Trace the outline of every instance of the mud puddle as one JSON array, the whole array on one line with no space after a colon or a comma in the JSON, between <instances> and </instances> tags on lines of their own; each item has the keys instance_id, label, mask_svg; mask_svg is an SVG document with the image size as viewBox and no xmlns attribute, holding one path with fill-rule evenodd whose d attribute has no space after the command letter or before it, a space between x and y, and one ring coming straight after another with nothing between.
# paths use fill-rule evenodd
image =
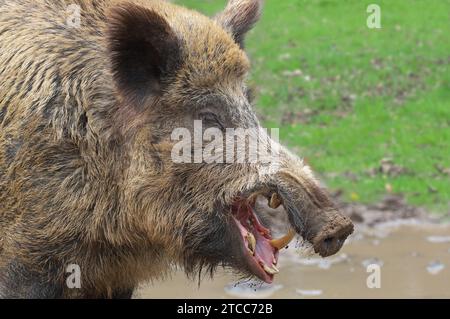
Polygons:
<instances>
[{"instance_id":1,"label":"mud puddle","mask_svg":"<svg viewBox=\"0 0 450 319\"><path fill-rule=\"evenodd\" d=\"M204 279L199 288L197 281L187 280L182 272L175 273L171 279L144 286L135 294L135 298L420 298L450 298L450 226L409 220L383 223L372 227L360 223L349 241L337 255L324 259L315 256L302 257L294 244L280 255L279 267L281 271L273 285L268 285L251 282L236 282L236 277L220 270L213 280ZM367 288L367 277L373 273L367 273L367 265L380 265L380 288Z\"/></svg>"}]
</instances>

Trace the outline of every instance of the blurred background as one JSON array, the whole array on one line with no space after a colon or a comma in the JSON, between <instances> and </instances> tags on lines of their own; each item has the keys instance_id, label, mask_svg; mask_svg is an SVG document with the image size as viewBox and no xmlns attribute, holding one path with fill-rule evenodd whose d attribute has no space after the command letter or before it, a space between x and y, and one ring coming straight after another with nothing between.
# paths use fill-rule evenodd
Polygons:
<instances>
[{"instance_id":1,"label":"blurred background","mask_svg":"<svg viewBox=\"0 0 450 319\"><path fill-rule=\"evenodd\" d=\"M280 128L281 142L306 159L346 212L357 224L356 232L338 255L324 259L303 256L299 241L280 255L281 272L272 286L252 282L240 282L231 274L220 272L213 281L205 278L199 288L197 280L187 280L182 272L163 283L154 283L141 289L136 297L216 298L237 297L307 298L348 297L376 298L383 297L450 297L450 139L450 0L444 0L370 0L266 0L262 19L248 36L246 45L253 67L249 81L255 92L256 100L255 107L264 126ZM213 0L180 0L175 2L212 16L224 8L227 1ZM372 13L366 10L371 3L380 7L381 28L369 28L367 22ZM369 265L379 265L382 287L369 287L368 278L371 274Z\"/></svg>"}]
</instances>

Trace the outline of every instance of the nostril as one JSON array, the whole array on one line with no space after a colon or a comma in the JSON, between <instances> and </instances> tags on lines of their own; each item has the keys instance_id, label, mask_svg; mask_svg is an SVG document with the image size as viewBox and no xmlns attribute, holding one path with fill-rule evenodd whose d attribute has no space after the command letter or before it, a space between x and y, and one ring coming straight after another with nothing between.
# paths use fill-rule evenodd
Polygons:
<instances>
[{"instance_id":1,"label":"nostril","mask_svg":"<svg viewBox=\"0 0 450 319\"><path fill-rule=\"evenodd\" d=\"M324 239L323 242L324 245L329 246L332 244L333 244L334 238L332 237L328 237Z\"/></svg>"},{"instance_id":2,"label":"nostril","mask_svg":"<svg viewBox=\"0 0 450 319\"><path fill-rule=\"evenodd\" d=\"M315 251L321 255L322 257L326 257L335 254L343 245L348 236L353 232L353 224L345 219L336 225L327 225L323 230L319 232L316 238L314 246Z\"/></svg>"}]
</instances>

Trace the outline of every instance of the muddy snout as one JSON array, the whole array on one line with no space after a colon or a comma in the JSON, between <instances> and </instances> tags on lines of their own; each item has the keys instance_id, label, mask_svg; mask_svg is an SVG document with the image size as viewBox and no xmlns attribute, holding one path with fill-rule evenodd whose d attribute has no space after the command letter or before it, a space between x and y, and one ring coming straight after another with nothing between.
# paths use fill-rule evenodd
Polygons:
<instances>
[{"instance_id":1,"label":"muddy snout","mask_svg":"<svg viewBox=\"0 0 450 319\"><path fill-rule=\"evenodd\" d=\"M288 216L289 221L293 229L308 242L312 244L315 252L323 257L331 256L340 250L348 236L353 232L354 226L350 219L341 213L326 191L322 189L314 182L292 177L287 178L283 175L278 185L278 192Z\"/></svg>"},{"instance_id":2,"label":"muddy snout","mask_svg":"<svg viewBox=\"0 0 450 319\"><path fill-rule=\"evenodd\" d=\"M322 213L323 217L319 227L312 227L318 230L316 234L311 240L315 252L319 254L320 256L325 257L335 254L340 250L348 236L352 233L354 228L351 220L337 211L333 210Z\"/></svg>"}]
</instances>

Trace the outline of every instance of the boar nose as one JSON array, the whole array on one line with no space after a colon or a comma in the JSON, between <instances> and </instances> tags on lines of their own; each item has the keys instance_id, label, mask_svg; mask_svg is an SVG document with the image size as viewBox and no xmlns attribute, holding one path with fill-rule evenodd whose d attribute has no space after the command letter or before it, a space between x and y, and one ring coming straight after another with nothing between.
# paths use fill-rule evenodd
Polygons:
<instances>
[{"instance_id":1,"label":"boar nose","mask_svg":"<svg viewBox=\"0 0 450 319\"><path fill-rule=\"evenodd\" d=\"M350 219L337 213L336 214L337 217L332 220L330 224L326 224L323 230L322 229L313 241L314 248L315 252L324 257L332 255L338 252L341 248L347 238L353 231L353 225Z\"/></svg>"}]
</instances>

